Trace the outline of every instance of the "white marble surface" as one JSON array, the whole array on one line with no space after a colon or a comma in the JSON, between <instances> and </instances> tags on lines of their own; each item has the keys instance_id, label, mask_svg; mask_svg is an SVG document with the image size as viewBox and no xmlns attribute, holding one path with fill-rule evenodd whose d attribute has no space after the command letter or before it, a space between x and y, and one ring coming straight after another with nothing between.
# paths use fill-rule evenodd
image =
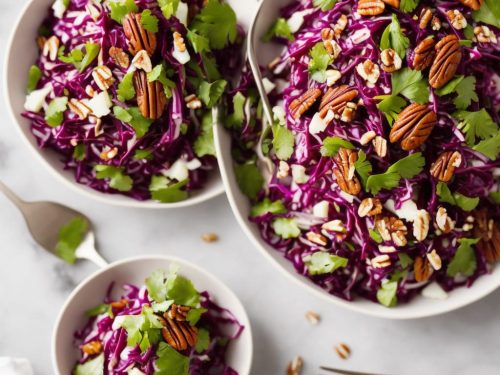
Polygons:
<instances>
[{"instance_id":1,"label":"white marble surface","mask_svg":"<svg viewBox=\"0 0 500 375\"><path fill-rule=\"evenodd\" d=\"M474 305L444 316L417 321L397 322L375 319L345 311L314 298L277 272L249 243L235 221L224 196L196 208L172 211L144 211L107 207L81 196L58 183L30 154L13 129L3 98L0 102L0 178L27 200L55 200L76 207L95 221L100 251L111 261L142 254L175 254L203 266L227 283L240 297L247 308L253 325L255 346L254 375L270 375L283 374L288 360L299 354L305 358L304 374L319 374L318 365L328 365L358 370L396 374L462 374L487 375L500 373L500 290ZM82 263L74 267L67 266L41 251L30 238L20 215L4 197L0 196L0 355L27 357L31 360L37 375L53 374L50 359L50 338L56 315L66 297L82 278L96 270L91 264ZM7 37L24 0L0 0L0 57L3 63ZM333 352L333 345L340 342L349 343L353 353L348 361L340 361ZM304 312L312 308L322 315L322 324L312 327L304 318ZM204 232L217 232L222 239L217 244L205 244L199 238Z\"/></svg>"}]
</instances>

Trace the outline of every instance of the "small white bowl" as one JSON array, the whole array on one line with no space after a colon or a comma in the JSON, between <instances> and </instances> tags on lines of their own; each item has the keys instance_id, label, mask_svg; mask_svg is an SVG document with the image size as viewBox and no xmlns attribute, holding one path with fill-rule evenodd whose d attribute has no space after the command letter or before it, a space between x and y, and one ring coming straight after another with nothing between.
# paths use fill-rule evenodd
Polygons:
<instances>
[{"instance_id":1,"label":"small white bowl","mask_svg":"<svg viewBox=\"0 0 500 375\"><path fill-rule=\"evenodd\" d=\"M39 27L48 14L50 8L55 0L31 0L24 7L16 23L9 41L4 66L4 92L13 123L21 136L32 152L53 175L62 183L89 197L96 199L103 203L126 207L157 209L164 209L186 207L201 203L222 194L224 189L220 176L217 170L212 171L207 182L201 190L193 192L187 200L169 204L157 202L152 200L146 201L138 201L132 198L118 194L103 193L76 182L73 171L63 169L63 165L60 160L61 156L53 150L39 148L30 130L30 121L20 116L24 109L24 104L26 96L26 87L29 67L37 60L39 52L35 41Z\"/></svg>"},{"instance_id":2,"label":"small white bowl","mask_svg":"<svg viewBox=\"0 0 500 375\"><path fill-rule=\"evenodd\" d=\"M180 265L180 274L192 280L196 288L201 291L207 290L214 299L217 304L230 310L245 328L239 339L232 343L228 351L227 363L241 375L250 375L253 353L253 346L250 322L243 306L237 297L229 288L216 278L202 269L186 261L171 256L145 256L125 260L112 264L90 276L74 290L63 307L57 319L52 338L52 361L55 375L66 375L71 374L73 368L78 359L79 351L74 345L74 332L82 328L88 318L84 316L85 311L102 303L110 284L114 282L113 296L119 298L122 285L129 283L139 286L144 285L144 281L150 273L160 269L168 270L171 264Z\"/></svg>"}]
</instances>

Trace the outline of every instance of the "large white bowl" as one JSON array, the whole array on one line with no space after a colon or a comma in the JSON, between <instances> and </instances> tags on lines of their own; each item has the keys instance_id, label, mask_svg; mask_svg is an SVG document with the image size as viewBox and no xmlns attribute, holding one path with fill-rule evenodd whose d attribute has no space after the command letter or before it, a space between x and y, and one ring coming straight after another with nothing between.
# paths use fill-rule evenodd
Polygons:
<instances>
[{"instance_id":1,"label":"large white bowl","mask_svg":"<svg viewBox=\"0 0 500 375\"><path fill-rule=\"evenodd\" d=\"M249 221L250 205L248 198L241 193L235 178L231 153L231 140L229 132L220 125L215 128L215 140L220 170L230 204L239 224L255 246L277 269L295 282L304 287L309 291L328 302L341 307L367 315L391 319L416 319L446 313L472 303L486 296L500 287L500 267L496 267L491 275L486 275L475 281L473 286L469 288L463 287L452 291L446 300L433 300L419 296L409 303L392 308L386 308L378 304L362 299L358 299L352 302L348 302L330 294L306 278L296 272L291 262L285 259L282 254L271 247L263 240L256 225ZM274 57L278 56L280 49L274 49L268 45L263 47L260 36L264 34L277 17L279 9L290 2L290 0L263 0L261 4L263 8L255 27L254 47L261 66L266 66Z\"/></svg>"},{"instance_id":2,"label":"large white bowl","mask_svg":"<svg viewBox=\"0 0 500 375\"><path fill-rule=\"evenodd\" d=\"M71 374L73 368L78 359L79 351L74 345L74 332L82 328L86 322L85 311L100 304L105 297L110 284L114 282L113 297L120 298L121 288L124 284L144 285L144 281L150 273L160 269L168 270L172 264L180 265L180 274L192 280L196 288L201 291L207 290L214 299L217 304L230 310L245 328L239 339L232 343L228 351L227 363L242 375L250 374L253 352L252 334L249 319L242 304L231 290L216 278L202 269L186 261L170 256L148 256L128 259L112 264L90 276L77 287L69 297L62 309L57 319L52 338L52 359L55 375L66 375Z\"/></svg>"},{"instance_id":3,"label":"large white bowl","mask_svg":"<svg viewBox=\"0 0 500 375\"><path fill-rule=\"evenodd\" d=\"M61 162L61 156L54 151L46 149L42 150L37 146L36 141L30 130L30 121L20 116L24 109L24 105L26 94L26 86L29 67L37 60L38 50L35 42L38 29L55 0L31 0L24 7L16 23L7 48L6 58L4 68L4 92L13 123L21 136L32 152L42 163L59 181L81 193L105 203L121 206L156 209L161 209L185 207L201 203L224 193L224 188L217 170L213 171L203 189L192 193L188 199L181 202L166 204L153 201L138 201L122 195L103 193L90 188L75 181L73 171L65 171ZM233 0L229 3L237 2Z\"/></svg>"}]
</instances>

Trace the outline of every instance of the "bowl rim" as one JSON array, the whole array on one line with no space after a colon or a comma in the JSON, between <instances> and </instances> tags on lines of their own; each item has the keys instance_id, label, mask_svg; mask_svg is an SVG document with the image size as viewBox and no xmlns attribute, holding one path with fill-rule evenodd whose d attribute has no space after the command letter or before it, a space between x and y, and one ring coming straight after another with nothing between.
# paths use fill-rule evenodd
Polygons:
<instances>
[{"instance_id":1,"label":"bowl rim","mask_svg":"<svg viewBox=\"0 0 500 375\"><path fill-rule=\"evenodd\" d=\"M281 264L273 256L271 252L275 251L261 239L253 234L250 228L253 224L239 211L243 211L235 194L235 189L239 189L236 183L230 176L225 167L224 159L224 155L230 155L230 150L223 150L221 142L222 137L230 137L230 135L220 122L218 123L214 130L215 143L217 152L219 156L218 161L223 183L224 183L226 191L226 195L233 213L240 227L254 246L281 274L313 295L330 304L372 317L394 320L407 320L427 318L445 314L464 307L474 303L485 297L500 288L500 279L496 283L492 281L488 284L482 286L482 289L477 289L472 293L468 293L466 297L461 298L435 308L426 310L411 308L411 302L405 305L407 309L403 310L385 308L377 309L374 302L373 305L361 305L356 303L356 301L347 301L328 293L323 289L311 282L306 278L289 270ZM496 273L500 272L500 267L497 266ZM489 274L482 276L487 277L493 275ZM232 156L228 157L232 160Z\"/></svg>"},{"instance_id":2,"label":"bowl rim","mask_svg":"<svg viewBox=\"0 0 500 375\"><path fill-rule=\"evenodd\" d=\"M156 255L144 255L131 257L111 263L106 267L100 269L94 272L79 283L66 299L59 311L53 326L51 338L51 358L52 366L56 374L58 373L56 350L56 343L60 324L70 304L74 301L77 294L87 286L87 284L99 276L125 265L143 261L165 261L177 264L181 267L181 272L184 265L192 269L203 277L209 279L220 287L224 294L230 296L241 309L243 316L237 316L238 320L242 323L247 331L250 338L249 342L247 365L246 371L241 375L250 374L252 366L254 353L253 333L250 320L248 314L244 305L236 294L222 281L217 277L196 264L181 258L175 256L165 255Z\"/></svg>"},{"instance_id":3,"label":"bowl rim","mask_svg":"<svg viewBox=\"0 0 500 375\"><path fill-rule=\"evenodd\" d=\"M21 129L21 125L18 121L11 96L12 87L9 83L8 75L11 64L11 56L16 37L18 33L23 32L21 22L32 6L37 0L28 0L17 16L10 34L7 40L2 77L3 79L3 92L12 124L25 145L42 165L49 171L51 175L63 185L70 187L72 190L101 203L107 204L120 207L164 210L189 207L203 203L223 194L225 190L224 186L221 180L220 172L216 170L212 171L213 175L214 185L212 190L208 192L204 191L206 187L198 191L196 195L190 197L186 200L174 203L163 203L152 200L140 201L121 194L111 194L98 191L90 188L75 181L67 179L63 176L64 169L59 169L49 163L42 154L49 150L43 150L36 147L30 141L27 136Z\"/></svg>"}]
</instances>

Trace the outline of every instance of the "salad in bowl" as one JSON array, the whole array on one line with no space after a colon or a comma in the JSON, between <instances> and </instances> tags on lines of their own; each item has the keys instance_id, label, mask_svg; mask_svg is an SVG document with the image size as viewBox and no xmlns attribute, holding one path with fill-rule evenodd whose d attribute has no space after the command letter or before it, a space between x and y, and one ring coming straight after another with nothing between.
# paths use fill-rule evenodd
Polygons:
<instances>
[{"instance_id":1,"label":"salad in bowl","mask_svg":"<svg viewBox=\"0 0 500 375\"><path fill-rule=\"evenodd\" d=\"M455 288L459 297L447 307L460 306L467 300L459 290L488 278L500 257L500 134L499 130L500 82L497 66L499 62L500 10L494 1L383 0L289 1L265 34L259 35L270 46L281 44L281 52L260 70L273 110L272 124L266 122L251 73L245 74L229 103L226 123L233 137L234 176L241 190L251 201L249 220L258 233L262 247L276 250L292 263L294 270L320 289L343 300L356 302L362 311L373 310L356 301L365 299L386 307L401 306L417 298L446 300ZM447 308L443 303L441 307L407 315L425 316ZM399 316L377 310L377 316Z\"/></svg>"},{"instance_id":2,"label":"salad in bowl","mask_svg":"<svg viewBox=\"0 0 500 375\"><path fill-rule=\"evenodd\" d=\"M229 79L237 74L240 64L243 33L237 24L236 15L232 8L222 0L153 1L147 0L55 0L39 29L37 40L39 56L29 70L27 94L22 115L29 122L30 130L39 148L54 151L61 162L60 167L73 172L75 182L99 192L124 195L135 200L175 204L186 200L205 188L210 181L218 177L212 130L212 114L230 86Z\"/></svg>"}]
</instances>

